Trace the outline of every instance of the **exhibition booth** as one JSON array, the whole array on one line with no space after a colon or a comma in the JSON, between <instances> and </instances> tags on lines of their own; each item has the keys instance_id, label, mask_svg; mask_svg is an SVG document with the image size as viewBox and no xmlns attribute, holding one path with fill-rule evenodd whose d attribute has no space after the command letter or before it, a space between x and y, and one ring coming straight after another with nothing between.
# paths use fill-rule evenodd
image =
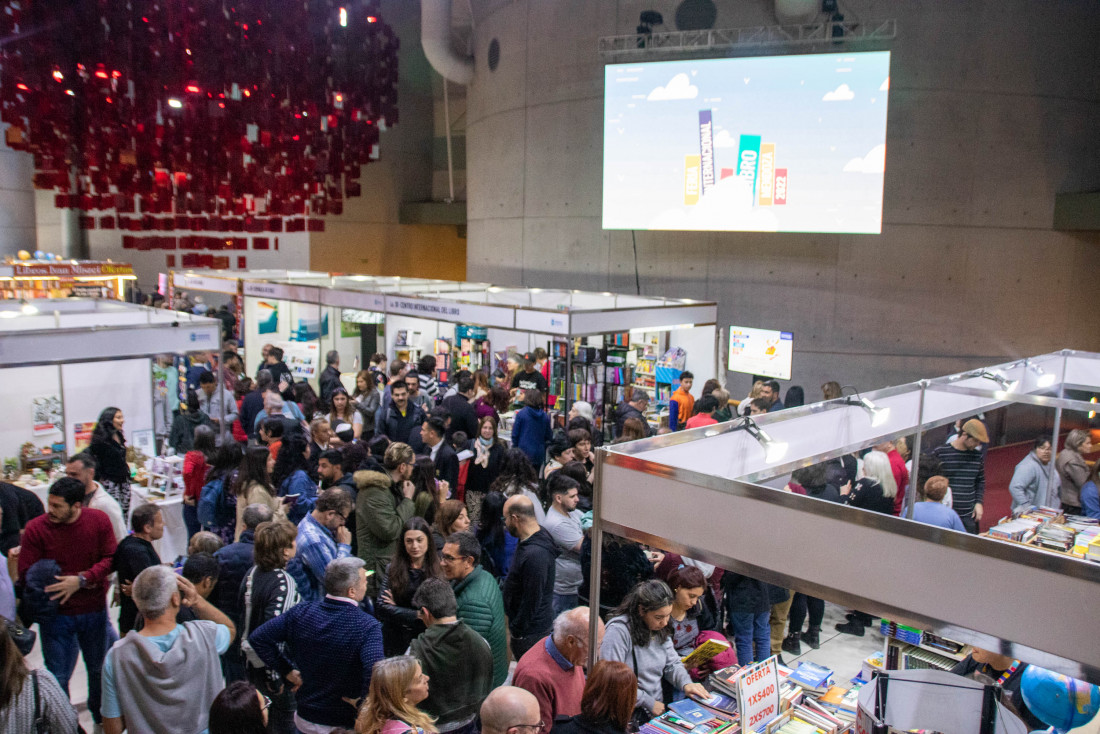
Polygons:
<instances>
[{"instance_id":1,"label":"exhibition booth","mask_svg":"<svg viewBox=\"0 0 1100 734\"><path fill-rule=\"evenodd\" d=\"M33 260L24 250L25 260L14 260L0 266L0 299L66 298L72 296L125 300L127 284L137 280L131 264L106 261L86 261L64 260L37 252Z\"/></svg>"},{"instance_id":2,"label":"exhibition booth","mask_svg":"<svg viewBox=\"0 0 1100 734\"><path fill-rule=\"evenodd\" d=\"M1086 521L1067 520L1055 509L1031 527L1077 534L1086 544L1054 551L1029 535L998 534L998 524L984 538L910 521L915 493L909 490L902 518L880 514L783 491L792 470L866 449L884 441L909 436L916 457L939 428L982 413L990 420L1013 420L1034 410L1049 411L1043 425L1055 446L1068 425L1085 426L1097 407L1090 399L1100 392L1100 354L1065 351L762 415L609 447L600 453L594 507L592 578L600 578L602 533L609 532L914 627L918 631L978 646L1078 678L1100 682L1100 641L1086 633L1100 587L1100 566L1086 559L1100 551ZM1020 510L1003 520L1028 523L1029 510ZM598 588L593 588L592 608L598 610Z\"/></svg>"},{"instance_id":3,"label":"exhibition booth","mask_svg":"<svg viewBox=\"0 0 1100 734\"><path fill-rule=\"evenodd\" d=\"M426 354L436 355L439 381L446 383L457 370L499 372L510 358L542 348L550 355L549 402L562 413L576 400L587 400L601 416L604 406L617 404L634 385L647 389L667 421L667 402L682 370L692 370L698 382L720 374L716 303L710 302L564 290L501 287L485 284L413 278L333 275L312 273L239 273L240 326L246 373L252 375L260 367L262 345L271 344L284 349L284 360L296 376L316 386L327 351L338 351L345 384L353 390L355 373L367 363L374 352L413 363ZM172 273L172 283L190 290L231 287L226 274ZM661 412L651 416L655 426L662 422Z\"/></svg>"},{"instance_id":4,"label":"exhibition booth","mask_svg":"<svg viewBox=\"0 0 1100 734\"><path fill-rule=\"evenodd\" d=\"M220 340L219 321L108 300L68 298L20 302L0 301L0 400L6 409L6 419L0 427L0 456L4 457L5 475L45 498L51 476L64 469L65 459L87 447L100 413L107 407L119 407L125 417L124 433L131 451L130 463L140 474L133 484L137 495L146 461L157 456L155 407L179 388L155 377L158 357L212 349ZM186 542L178 492L160 491L158 501L165 501L166 538L162 543L162 557L171 561ZM144 482L147 489L155 489L157 482ZM158 494L146 492L143 496L153 498Z\"/></svg>"}]
</instances>

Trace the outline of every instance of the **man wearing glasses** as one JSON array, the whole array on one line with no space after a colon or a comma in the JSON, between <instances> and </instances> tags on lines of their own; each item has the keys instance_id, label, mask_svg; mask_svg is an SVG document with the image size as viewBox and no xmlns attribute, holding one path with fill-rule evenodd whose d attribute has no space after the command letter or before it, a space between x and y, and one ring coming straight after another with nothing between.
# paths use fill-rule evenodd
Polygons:
<instances>
[{"instance_id":1,"label":"man wearing glasses","mask_svg":"<svg viewBox=\"0 0 1100 734\"><path fill-rule=\"evenodd\" d=\"M508 675L508 665L505 626L506 622L502 598L498 583L493 576L478 565L478 560L481 556L481 546L475 536L468 532L460 532L452 535L446 539L441 556L441 565L445 578L451 582L457 602L457 616L487 641L493 653L493 686L501 686Z\"/></svg>"},{"instance_id":2,"label":"man wearing glasses","mask_svg":"<svg viewBox=\"0 0 1100 734\"><path fill-rule=\"evenodd\" d=\"M545 728L545 722L540 719L538 700L528 691L512 686L501 686L492 691L482 705L480 713L482 734L541 734Z\"/></svg>"},{"instance_id":3,"label":"man wearing glasses","mask_svg":"<svg viewBox=\"0 0 1100 734\"><path fill-rule=\"evenodd\" d=\"M309 581L309 588L299 588L303 601L315 601L321 599L325 571L329 563L338 558L345 558L351 555L351 533L345 526L346 520L353 507L352 497L342 489L334 487L323 491L319 494L312 512L305 516L298 527L296 555L302 563Z\"/></svg>"}]
</instances>

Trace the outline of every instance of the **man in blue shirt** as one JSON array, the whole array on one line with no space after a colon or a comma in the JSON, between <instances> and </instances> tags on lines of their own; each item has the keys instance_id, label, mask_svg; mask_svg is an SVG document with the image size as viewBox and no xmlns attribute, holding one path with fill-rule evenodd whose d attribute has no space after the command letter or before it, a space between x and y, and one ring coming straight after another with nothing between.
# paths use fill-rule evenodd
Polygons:
<instances>
[{"instance_id":1,"label":"man in blue shirt","mask_svg":"<svg viewBox=\"0 0 1100 734\"><path fill-rule=\"evenodd\" d=\"M929 478L926 482L924 488L925 501L919 502L914 505L912 519L918 522L963 532L967 532L959 516L953 509L941 503L949 487L948 481L945 477L937 475Z\"/></svg>"},{"instance_id":2,"label":"man in blue shirt","mask_svg":"<svg viewBox=\"0 0 1100 734\"><path fill-rule=\"evenodd\" d=\"M191 582L162 565L145 569L133 580L132 597L145 621L142 631L131 631L112 646L104 661L102 672L102 702L103 730L108 734L120 734L125 729L132 731L155 731L167 734L190 734L198 729L205 732L211 703L224 686L219 656L227 650L235 634L235 626L225 615L201 596ZM190 607L199 620L178 624L175 620L182 605Z\"/></svg>"},{"instance_id":3,"label":"man in blue shirt","mask_svg":"<svg viewBox=\"0 0 1100 734\"><path fill-rule=\"evenodd\" d=\"M301 562L309 581L308 588L298 588L304 601L315 601L323 597L322 589L327 565L337 558L345 558L351 555L351 533L345 526L347 517L353 508L352 498L344 489L334 487L323 491L319 494L312 511L303 518L298 527L296 556Z\"/></svg>"}]
</instances>

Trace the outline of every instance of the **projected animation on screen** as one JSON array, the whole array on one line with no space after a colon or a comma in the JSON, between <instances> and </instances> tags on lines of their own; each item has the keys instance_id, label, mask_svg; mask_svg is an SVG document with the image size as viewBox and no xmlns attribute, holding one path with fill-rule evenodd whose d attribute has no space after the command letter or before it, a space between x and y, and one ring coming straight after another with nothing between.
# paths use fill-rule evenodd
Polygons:
<instances>
[{"instance_id":1,"label":"projected animation on screen","mask_svg":"<svg viewBox=\"0 0 1100 734\"><path fill-rule=\"evenodd\" d=\"M881 231L887 101L889 82L889 51L607 65L605 72L603 227L609 229L694 230L877 233Z\"/></svg>"}]
</instances>

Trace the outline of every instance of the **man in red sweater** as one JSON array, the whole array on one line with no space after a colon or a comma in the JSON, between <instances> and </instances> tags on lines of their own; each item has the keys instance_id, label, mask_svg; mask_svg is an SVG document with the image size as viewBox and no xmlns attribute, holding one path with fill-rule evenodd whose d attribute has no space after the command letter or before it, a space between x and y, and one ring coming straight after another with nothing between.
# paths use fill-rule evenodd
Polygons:
<instances>
[{"instance_id":1,"label":"man in red sweater","mask_svg":"<svg viewBox=\"0 0 1100 734\"><path fill-rule=\"evenodd\" d=\"M538 700L541 721L547 726L542 734L550 734L555 718L560 716L571 717L581 713L581 700L585 684L585 676L582 666L588 661L589 607L577 607L559 614L554 621L552 634L535 643L519 660L514 671L513 685L528 691ZM602 641L604 630L604 623L600 620L597 635L597 649Z\"/></svg>"},{"instance_id":2,"label":"man in red sweater","mask_svg":"<svg viewBox=\"0 0 1100 734\"><path fill-rule=\"evenodd\" d=\"M38 619L45 665L66 692L79 653L83 653L88 679L88 707L96 724L101 724L100 706L101 670L106 651L118 637L108 622L106 594L116 543L110 520L106 514L98 510L84 508L85 486L80 480L66 477L55 482L49 489L47 514L35 518L27 525L18 557L18 573L20 584L25 583L28 570L41 560L53 560L61 567L55 583L45 586L45 591L60 604L57 613L46 619Z\"/></svg>"}]
</instances>

